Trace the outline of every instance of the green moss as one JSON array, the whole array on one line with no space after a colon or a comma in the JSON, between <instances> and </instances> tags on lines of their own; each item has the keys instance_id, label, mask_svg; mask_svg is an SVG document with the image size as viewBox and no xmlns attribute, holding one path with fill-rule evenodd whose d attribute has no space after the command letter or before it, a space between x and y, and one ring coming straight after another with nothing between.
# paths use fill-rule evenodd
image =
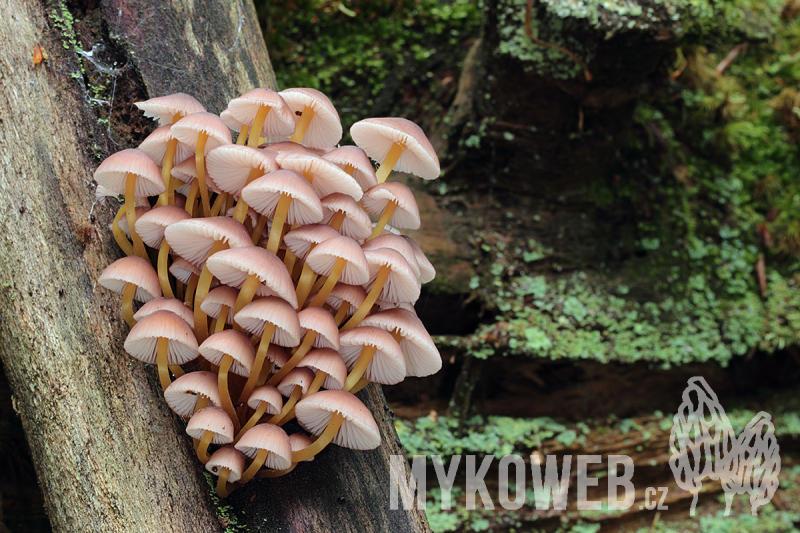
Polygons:
<instances>
[{"instance_id":1,"label":"green moss","mask_svg":"<svg viewBox=\"0 0 800 533\"><path fill-rule=\"evenodd\" d=\"M212 475L208 472L202 472L210 489L209 494L216 511L217 517L224 529L224 533L246 533L248 529L247 525L240 525L234 507L227 505L222 505L221 501L216 492L216 486L217 478Z\"/></svg>"},{"instance_id":2,"label":"green moss","mask_svg":"<svg viewBox=\"0 0 800 533\"><path fill-rule=\"evenodd\" d=\"M587 25L608 39L618 33L629 32L660 32L691 40L700 38L733 43L746 39L768 39L776 26L784 0L740 0L734 1L694 0L542 0L543 9L537 9L532 21L532 32L541 40L567 49L586 62L590 61L595 52L596 39L584 39ZM496 4L499 37L498 54L512 56L522 61L526 72L536 72L555 79L576 78L582 74L582 68L562 51L536 44L525 34L526 0L499 0Z\"/></svg>"},{"instance_id":3,"label":"green moss","mask_svg":"<svg viewBox=\"0 0 800 533\"><path fill-rule=\"evenodd\" d=\"M451 76L456 72L466 53L465 41L477 37L480 15L477 3L471 0L440 2L433 0L386 2L375 0L352 2L330 2L319 0L281 0L270 2L259 0L256 4L280 87L311 87L321 90L333 100L346 127L380 109L380 113L398 112L411 93L414 106L439 106L429 97L441 90L441 80L433 72L449 71ZM428 116L435 115L435 109L429 109Z\"/></svg>"}]
</instances>

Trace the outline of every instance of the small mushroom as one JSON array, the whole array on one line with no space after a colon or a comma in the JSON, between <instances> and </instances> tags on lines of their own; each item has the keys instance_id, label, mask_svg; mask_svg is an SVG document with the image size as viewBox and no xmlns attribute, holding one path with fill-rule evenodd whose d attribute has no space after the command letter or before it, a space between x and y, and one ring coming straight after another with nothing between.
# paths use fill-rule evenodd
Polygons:
<instances>
[{"instance_id":1,"label":"small mushroom","mask_svg":"<svg viewBox=\"0 0 800 533\"><path fill-rule=\"evenodd\" d=\"M138 322L134 317L133 306L133 300L147 302L162 295L157 274L149 262L137 256L130 256L119 259L107 267L98 278L98 283L104 287L122 295L122 304L123 314L129 326L133 326Z\"/></svg>"},{"instance_id":2,"label":"small mushroom","mask_svg":"<svg viewBox=\"0 0 800 533\"><path fill-rule=\"evenodd\" d=\"M313 348L330 348L338 350L339 346L339 332L331 314L321 308L308 308L297 314L303 337L302 342L292 356L267 383L271 385L276 385L293 369L298 365L306 354Z\"/></svg>"},{"instance_id":3,"label":"small mushroom","mask_svg":"<svg viewBox=\"0 0 800 533\"><path fill-rule=\"evenodd\" d=\"M342 390L351 391L363 376L368 381L389 385L401 382L406 377L406 365L402 350L396 340L387 332L379 328L368 326L360 326L343 333L340 337L340 347L339 351L350 372Z\"/></svg>"},{"instance_id":4,"label":"small mushroom","mask_svg":"<svg viewBox=\"0 0 800 533\"><path fill-rule=\"evenodd\" d=\"M241 429L237 435L235 441L238 442L242 435L248 431L258 423L264 414L275 415L279 414L283 407L283 400L281 394L277 388L269 385L263 385L255 389L251 394L247 400L247 406L255 411L248 421Z\"/></svg>"},{"instance_id":5,"label":"small mushroom","mask_svg":"<svg viewBox=\"0 0 800 533\"><path fill-rule=\"evenodd\" d=\"M288 436L282 428L271 424L259 424L251 429L236 443L235 448L254 461L251 464L241 477L240 482L245 483L252 479L262 466L273 469L281 470L290 468L293 456Z\"/></svg>"},{"instance_id":6,"label":"small mushroom","mask_svg":"<svg viewBox=\"0 0 800 533\"><path fill-rule=\"evenodd\" d=\"M207 407L194 414L187 424L186 431L197 443L195 449L198 458L205 464L210 460L207 452L209 444L229 444L233 442L234 434L234 426L232 421L222 408L215 407Z\"/></svg>"},{"instance_id":7,"label":"small mushroom","mask_svg":"<svg viewBox=\"0 0 800 533\"><path fill-rule=\"evenodd\" d=\"M199 347L200 356L214 365L219 366L218 377L218 383L220 398L220 405L232 420L236 431L238 430L238 417L229 393L228 375L229 371L235 374L245 377L250 375L255 357L255 352L249 340L244 334L234 330L226 330L209 336Z\"/></svg>"},{"instance_id":8,"label":"small mushroom","mask_svg":"<svg viewBox=\"0 0 800 533\"><path fill-rule=\"evenodd\" d=\"M221 498L225 498L232 492L235 482L239 481L244 470L245 459L243 454L231 446L223 446L212 454L205 466L206 470L219 477L216 486L217 495Z\"/></svg>"}]
</instances>

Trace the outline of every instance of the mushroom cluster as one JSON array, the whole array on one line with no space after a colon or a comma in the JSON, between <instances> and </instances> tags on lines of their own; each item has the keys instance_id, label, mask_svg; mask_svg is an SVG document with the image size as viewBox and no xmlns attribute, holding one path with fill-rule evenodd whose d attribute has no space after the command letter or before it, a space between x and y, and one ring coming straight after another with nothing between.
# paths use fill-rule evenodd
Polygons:
<instances>
[{"instance_id":1,"label":"mushroom cluster","mask_svg":"<svg viewBox=\"0 0 800 533\"><path fill-rule=\"evenodd\" d=\"M440 355L413 307L423 284L432 280L436 272L417 244L396 229L420 227L419 209L408 186L386 180L393 169L433 180L440 175L439 160L420 127L403 118L371 118L355 123L350 130L357 146L337 146L343 135L338 113L326 96L313 89L295 88L277 92L260 87L232 100L218 117L187 94L174 94L135 104L160 125L137 149L122 150L108 157L95 171L98 195L124 195L124 203L111 226L116 240L127 256L108 266L97 281L106 288L122 294L123 315L131 327L124 350L145 363L156 364L166 402L186 423L198 457L218 478L217 491L221 498L252 478L286 475L301 461L309 461L330 443L355 449L372 449L380 445L380 433L371 413L354 394L369 383L396 384L408 376L427 376L441 369ZM282 426L294 418L304 431L287 435ZM370 159L380 162L377 173ZM134 300L143 304L134 312Z\"/></svg>"}]
</instances>

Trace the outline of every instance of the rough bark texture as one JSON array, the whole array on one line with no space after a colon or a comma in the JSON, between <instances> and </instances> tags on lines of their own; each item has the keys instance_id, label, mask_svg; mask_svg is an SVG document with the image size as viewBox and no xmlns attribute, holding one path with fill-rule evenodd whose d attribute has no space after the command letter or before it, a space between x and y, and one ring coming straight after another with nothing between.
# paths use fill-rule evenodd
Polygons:
<instances>
[{"instance_id":1,"label":"rough bark texture","mask_svg":"<svg viewBox=\"0 0 800 533\"><path fill-rule=\"evenodd\" d=\"M127 146L150 130L132 110L132 101L179 91L195 94L211 111L220 111L229 98L257 86L274 86L274 78L251 2L161 0L44 2L37 0L0 0L0 190L3 194L0 308L0 355L28 438L53 531L130 531L149 532L224 531L228 519L214 505L199 462L193 457L183 423L166 408L154 372L126 355L121 345L129 329L122 318L119 299L95 284L99 273L120 254L107 228L118 205L108 199L95 201L92 171L107 153ZM371 453L328 451L284 480L258 482L234 495L234 513L246 517L258 531L426 531L425 516L414 511L388 511L389 453L398 453L396 437L379 388L360 393L375 413L387 444ZM98 80L108 82L105 92L113 102L110 115L99 100ZM49 55L40 65L33 62L33 49L38 42Z\"/></svg>"}]
</instances>

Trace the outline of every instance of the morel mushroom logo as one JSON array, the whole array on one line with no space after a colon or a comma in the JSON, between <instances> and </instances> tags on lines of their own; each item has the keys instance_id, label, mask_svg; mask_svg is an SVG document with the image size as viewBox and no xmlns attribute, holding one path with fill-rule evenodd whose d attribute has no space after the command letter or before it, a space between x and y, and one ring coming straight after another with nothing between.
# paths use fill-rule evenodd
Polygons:
<instances>
[{"instance_id":1,"label":"morel mushroom logo","mask_svg":"<svg viewBox=\"0 0 800 533\"><path fill-rule=\"evenodd\" d=\"M752 515L757 517L757 509L771 500L779 484L778 476L780 469L779 446L775 437L770 415L760 411L747 425L741 434L737 437L729 420L715 393L702 377L692 377L683 393L681 406L675 416L670 437L670 466L679 487L693 495L690 515L694 517L696 504L705 479L719 481L725 493L726 503L725 515L729 516L734 495L749 493Z\"/></svg>"}]
</instances>

